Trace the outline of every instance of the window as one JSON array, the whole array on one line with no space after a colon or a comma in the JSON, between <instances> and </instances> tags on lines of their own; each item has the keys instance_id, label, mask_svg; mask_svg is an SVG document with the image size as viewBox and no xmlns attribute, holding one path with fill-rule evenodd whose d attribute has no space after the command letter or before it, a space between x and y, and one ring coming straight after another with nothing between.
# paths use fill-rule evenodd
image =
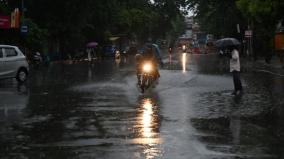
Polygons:
<instances>
[{"instance_id":1,"label":"window","mask_svg":"<svg viewBox=\"0 0 284 159\"><path fill-rule=\"evenodd\" d=\"M5 48L6 57L10 57L17 56L17 53L15 49L11 48Z\"/></svg>"}]
</instances>

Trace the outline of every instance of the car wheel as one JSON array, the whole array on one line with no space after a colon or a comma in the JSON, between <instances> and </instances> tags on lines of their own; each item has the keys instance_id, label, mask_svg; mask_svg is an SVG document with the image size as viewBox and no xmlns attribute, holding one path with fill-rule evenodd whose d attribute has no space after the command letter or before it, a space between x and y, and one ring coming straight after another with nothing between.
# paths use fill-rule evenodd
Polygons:
<instances>
[{"instance_id":1,"label":"car wheel","mask_svg":"<svg viewBox=\"0 0 284 159\"><path fill-rule=\"evenodd\" d=\"M27 80L27 76L28 76L27 70L23 69L20 69L17 74L16 78L18 82L22 83L26 81Z\"/></svg>"}]
</instances>

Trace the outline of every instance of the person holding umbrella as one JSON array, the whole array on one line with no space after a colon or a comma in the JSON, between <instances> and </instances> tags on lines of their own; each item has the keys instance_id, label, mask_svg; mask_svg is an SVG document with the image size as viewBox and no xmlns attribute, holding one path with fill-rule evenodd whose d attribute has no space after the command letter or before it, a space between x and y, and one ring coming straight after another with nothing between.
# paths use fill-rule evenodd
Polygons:
<instances>
[{"instance_id":1,"label":"person holding umbrella","mask_svg":"<svg viewBox=\"0 0 284 159\"><path fill-rule=\"evenodd\" d=\"M242 93L243 89L242 84L240 78L240 62L239 53L237 47L238 46L233 45L231 46L229 46L230 54L231 54L230 63L230 72L232 72L233 78L234 88L234 92L231 94L235 95L238 95Z\"/></svg>"},{"instance_id":2,"label":"person holding umbrella","mask_svg":"<svg viewBox=\"0 0 284 159\"><path fill-rule=\"evenodd\" d=\"M87 42L86 49L88 60L90 63L92 61L95 54L95 48L97 48L98 43L96 42L89 42L88 44ZM97 57L95 58L98 58L98 55L96 55Z\"/></svg>"},{"instance_id":3,"label":"person holding umbrella","mask_svg":"<svg viewBox=\"0 0 284 159\"><path fill-rule=\"evenodd\" d=\"M239 54L238 47L240 44L240 43L237 39L233 38L222 38L224 39L217 40L215 44L218 48L228 48L229 50L228 56L230 57L230 72L232 73L234 86L234 90L232 94L234 95L238 95L242 93L243 89L242 84L240 78L240 59Z\"/></svg>"}]
</instances>

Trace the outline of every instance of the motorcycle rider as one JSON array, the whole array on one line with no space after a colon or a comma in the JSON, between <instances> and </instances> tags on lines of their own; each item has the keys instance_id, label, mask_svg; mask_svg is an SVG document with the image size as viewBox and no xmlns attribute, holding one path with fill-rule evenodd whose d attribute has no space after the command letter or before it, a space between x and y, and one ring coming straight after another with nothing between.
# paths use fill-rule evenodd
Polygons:
<instances>
[{"instance_id":1,"label":"motorcycle rider","mask_svg":"<svg viewBox=\"0 0 284 159\"><path fill-rule=\"evenodd\" d=\"M143 68L142 64L142 60L143 56L141 54L137 53L135 56L136 64L136 74L138 81L139 84L140 82L140 76L142 72L142 66Z\"/></svg>"},{"instance_id":2,"label":"motorcycle rider","mask_svg":"<svg viewBox=\"0 0 284 159\"><path fill-rule=\"evenodd\" d=\"M142 53L143 54L138 54L135 56L136 60L136 64L137 76L139 82L139 74L141 74L142 69L144 62L150 62L153 66L153 75L156 81L160 76L158 68L158 60L155 55L154 52L152 44L146 44Z\"/></svg>"},{"instance_id":3,"label":"motorcycle rider","mask_svg":"<svg viewBox=\"0 0 284 159\"><path fill-rule=\"evenodd\" d=\"M33 63L34 67L38 68L36 67L40 67L38 66L41 65L43 61L42 57L40 53L40 52L37 51L33 54L32 59L32 65Z\"/></svg>"}]
</instances>

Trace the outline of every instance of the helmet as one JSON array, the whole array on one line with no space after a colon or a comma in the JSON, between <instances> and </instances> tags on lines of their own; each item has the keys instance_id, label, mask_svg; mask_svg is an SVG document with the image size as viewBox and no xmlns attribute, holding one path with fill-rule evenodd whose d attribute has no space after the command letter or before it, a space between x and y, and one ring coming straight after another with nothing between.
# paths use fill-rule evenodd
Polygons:
<instances>
[{"instance_id":1,"label":"helmet","mask_svg":"<svg viewBox=\"0 0 284 159\"><path fill-rule=\"evenodd\" d=\"M142 55L140 54L136 54L135 56L135 60L138 62L142 60Z\"/></svg>"}]
</instances>

